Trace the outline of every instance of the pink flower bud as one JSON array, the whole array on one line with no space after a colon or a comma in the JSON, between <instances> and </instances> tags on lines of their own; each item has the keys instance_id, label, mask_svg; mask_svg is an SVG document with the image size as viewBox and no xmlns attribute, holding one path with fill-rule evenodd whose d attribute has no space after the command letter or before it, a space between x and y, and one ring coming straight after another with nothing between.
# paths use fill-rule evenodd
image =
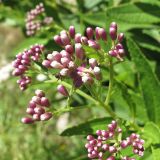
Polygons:
<instances>
[{"instance_id":1,"label":"pink flower bud","mask_svg":"<svg viewBox=\"0 0 160 160\"><path fill-rule=\"evenodd\" d=\"M123 33L119 33L118 36L118 42L121 43L122 42L124 38L124 34Z\"/></svg>"},{"instance_id":2,"label":"pink flower bud","mask_svg":"<svg viewBox=\"0 0 160 160\"><path fill-rule=\"evenodd\" d=\"M59 52L55 51L53 51L52 54L54 58L52 59L59 62L61 61L59 60L63 57L62 56Z\"/></svg>"},{"instance_id":3,"label":"pink flower bud","mask_svg":"<svg viewBox=\"0 0 160 160\"><path fill-rule=\"evenodd\" d=\"M70 44L70 40L67 34L61 34L61 36L60 37L62 42L64 46Z\"/></svg>"},{"instance_id":4,"label":"pink flower bud","mask_svg":"<svg viewBox=\"0 0 160 160\"><path fill-rule=\"evenodd\" d=\"M110 50L109 53L109 55L113 57L117 57L118 55L118 54L117 50Z\"/></svg>"},{"instance_id":5,"label":"pink flower bud","mask_svg":"<svg viewBox=\"0 0 160 160\"><path fill-rule=\"evenodd\" d=\"M41 115L40 116L40 120L42 121L46 121L50 119L51 117L52 119L52 115L53 116L51 112L47 112Z\"/></svg>"},{"instance_id":6,"label":"pink flower bud","mask_svg":"<svg viewBox=\"0 0 160 160\"><path fill-rule=\"evenodd\" d=\"M86 34L88 38L88 39L92 39L94 34L94 32L92 28L90 27L89 26L86 30Z\"/></svg>"},{"instance_id":7,"label":"pink flower bud","mask_svg":"<svg viewBox=\"0 0 160 160\"><path fill-rule=\"evenodd\" d=\"M74 26L70 26L69 29L69 34L71 38L74 38L75 34L75 27Z\"/></svg>"},{"instance_id":8,"label":"pink flower bud","mask_svg":"<svg viewBox=\"0 0 160 160\"><path fill-rule=\"evenodd\" d=\"M87 37L83 36L81 38L81 43L85 45L88 45L88 41Z\"/></svg>"},{"instance_id":9,"label":"pink flower bud","mask_svg":"<svg viewBox=\"0 0 160 160\"><path fill-rule=\"evenodd\" d=\"M112 22L110 25L110 27L112 27L116 29L117 31L117 23L116 22Z\"/></svg>"},{"instance_id":10,"label":"pink flower bud","mask_svg":"<svg viewBox=\"0 0 160 160\"><path fill-rule=\"evenodd\" d=\"M59 35L55 35L57 36L53 36L55 37L53 38L56 43L61 46L63 45L62 40L61 42L61 37Z\"/></svg>"},{"instance_id":11,"label":"pink flower bud","mask_svg":"<svg viewBox=\"0 0 160 160\"><path fill-rule=\"evenodd\" d=\"M128 142L125 140L124 139L121 143L121 146L122 148L126 148L128 146Z\"/></svg>"},{"instance_id":12,"label":"pink flower bud","mask_svg":"<svg viewBox=\"0 0 160 160\"><path fill-rule=\"evenodd\" d=\"M41 90L37 89L35 92L36 96L40 97L44 97L45 95L45 93Z\"/></svg>"},{"instance_id":13,"label":"pink flower bud","mask_svg":"<svg viewBox=\"0 0 160 160\"><path fill-rule=\"evenodd\" d=\"M117 32L116 28L110 27L109 31L111 39L114 40L118 39L117 38Z\"/></svg>"},{"instance_id":14,"label":"pink flower bud","mask_svg":"<svg viewBox=\"0 0 160 160\"><path fill-rule=\"evenodd\" d=\"M57 88L58 92L65 96L69 96L69 94L66 88L62 85L58 85Z\"/></svg>"},{"instance_id":15,"label":"pink flower bud","mask_svg":"<svg viewBox=\"0 0 160 160\"><path fill-rule=\"evenodd\" d=\"M49 68L50 67L50 63L52 63L48 60L43 60L42 65L47 68Z\"/></svg>"},{"instance_id":16,"label":"pink flower bud","mask_svg":"<svg viewBox=\"0 0 160 160\"><path fill-rule=\"evenodd\" d=\"M109 146L109 151L110 153L114 153L118 150L113 146Z\"/></svg>"},{"instance_id":17,"label":"pink flower bud","mask_svg":"<svg viewBox=\"0 0 160 160\"><path fill-rule=\"evenodd\" d=\"M98 65L97 61L95 60L97 59L92 58L90 60L89 58L89 63L92 69Z\"/></svg>"},{"instance_id":18,"label":"pink flower bud","mask_svg":"<svg viewBox=\"0 0 160 160\"><path fill-rule=\"evenodd\" d=\"M56 61L52 61L50 65L52 67L58 69L62 69L63 67L63 65Z\"/></svg>"},{"instance_id":19,"label":"pink flower bud","mask_svg":"<svg viewBox=\"0 0 160 160\"><path fill-rule=\"evenodd\" d=\"M36 102L31 100L29 103L28 107L33 108L37 107L36 106Z\"/></svg>"},{"instance_id":20,"label":"pink flower bud","mask_svg":"<svg viewBox=\"0 0 160 160\"><path fill-rule=\"evenodd\" d=\"M31 114L29 115L33 115L35 113L33 108L27 108L26 113Z\"/></svg>"},{"instance_id":21,"label":"pink flower bud","mask_svg":"<svg viewBox=\"0 0 160 160\"><path fill-rule=\"evenodd\" d=\"M40 107L35 107L34 110L35 113L38 114L43 114L45 112L44 108Z\"/></svg>"},{"instance_id":22,"label":"pink flower bud","mask_svg":"<svg viewBox=\"0 0 160 160\"><path fill-rule=\"evenodd\" d=\"M85 54L84 49L83 49L81 44L80 43L76 43L75 46L75 50L76 56L77 58L82 60L84 58Z\"/></svg>"},{"instance_id":23,"label":"pink flower bud","mask_svg":"<svg viewBox=\"0 0 160 160\"><path fill-rule=\"evenodd\" d=\"M100 48L100 46L96 41L92 40L88 40L88 46L93 48L97 50L101 49Z\"/></svg>"},{"instance_id":24,"label":"pink flower bud","mask_svg":"<svg viewBox=\"0 0 160 160\"><path fill-rule=\"evenodd\" d=\"M68 68L64 68L60 71L60 75L65 76L67 76L69 72L69 69Z\"/></svg>"},{"instance_id":25,"label":"pink flower bud","mask_svg":"<svg viewBox=\"0 0 160 160\"><path fill-rule=\"evenodd\" d=\"M29 124L34 123L34 120L32 118L28 117L25 117L21 119L21 122L25 124Z\"/></svg>"},{"instance_id":26,"label":"pink flower bud","mask_svg":"<svg viewBox=\"0 0 160 160\"><path fill-rule=\"evenodd\" d=\"M68 53L72 55L74 51L74 49L72 45L67 45L66 44L65 49Z\"/></svg>"},{"instance_id":27,"label":"pink flower bud","mask_svg":"<svg viewBox=\"0 0 160 160\"><path fill-rule=\"evenodd\" d=\"M115 160L115 157L113 156L111 156L106 159L107 160Z\"/></svg>"},{"instance_id":28,"label":"pink flower bud","mask_svg":"<svg viewBox=\"0 0 160 160\"><path fill-rule=\"evenodd\" d=\"M78 32L75 36L75 43L81 43L81 39L82 35L79 33Z\"/></svg>"},{"instance_id":29,"label":"pink flower bud","mask_svg":"<svg viewBox=\"0 0 160 160\"><path fill-rule=\"evenodd\" d=\"M48 98L44 97L41 97L41 101L40 102L41 106L49 107L50 105Z\"/></svg>"},{"instance_id":30,"label":"pink flower bud","mask_svg":"<svg viewBox=\"0 0 160 160\"><path fill-rule=\"evenodd\" d=\"M36 104L40 104L41 100L41 98L37 96L33 96L32 98L32 102L33 100Z\"/></svg>"},{"instance_id":31,"label":"pink flower bud","mask_svg":"<svg viewBox=\"0 0 160 160\"><path fill-rule=\"evenodd\" d=\"M97 80L101 80L102 78L101 72L100 68L96 66L97 67L94 67L93 71L95 76Z\"/></svg>"},{"instance_id":32,"label":"pink flower bud","mask_svg":"<svg viewBox=\"0 0 160 160\"><path fill-rule=\"evenodd\" d=\"M35 121L40 121L40 114L36 113L34 114L32 115L34 116L32 116Z\"/></svg>"}]
</instances>

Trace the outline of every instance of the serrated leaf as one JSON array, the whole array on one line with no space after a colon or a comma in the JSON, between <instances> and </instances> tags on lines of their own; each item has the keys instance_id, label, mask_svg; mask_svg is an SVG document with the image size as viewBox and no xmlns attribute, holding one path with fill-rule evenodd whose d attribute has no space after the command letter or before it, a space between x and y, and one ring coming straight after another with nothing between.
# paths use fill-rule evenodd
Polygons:
<instances>
[{"instance_id":1,"label":"serrated leaf","mask_svg":"<svg viewBox=\"0 0 160 160\"><path fill-rule=\"evenodd\" d=\"M145 8L145 4L148 7L149 4L139 3L127 3L129 4L120 5L116 7L109 8L107 11L107 17L106 22L108 27L109 25L112 21L116 21L118 24L121 31L130 30L128 29L137 28L142 28L151 27L151 24L160 22L160 20L158 17L154 16L153 15L148 13L149 11L148 12L143 10L141 7ZM150 10L152 10L153 6L151 4L150 6ZM142 4L141 5L141 6L138 5Z\"/></svg>"},{"instance_id":2,"label":"serrated leaf","mask_svg":"<svg viewBox=\"0 0 160 160\"><path fill-rule=\"evenodd\" d=\"M160 122L160 103L159 99L160 95L160 85L158 80L156 76L153 72L147 60L144 56L141 51L137 45L131 38L127 38L127 44L129 51L129 52L134 63L138 74L138 78L142 96L143 97L147 112L148 116L150 120L155 122L158 123Z\"/></svg>"},{"instance_id":3,"label":"serrated leaf","mask_svg":"<svg viewBox=\"0 0 160 160\"><path fill-rule=\"evenodd\" d=\"M68 128L61 133L61 136L67 136L80 135L95 134L96 130L101 129L106 129L107 124L111 122L112 118L106 117L104 118L99 118L95 119L79 124L79 125Z\"/></svg>"},{"instance_id":4,"label":"serrated leaf","mask_svg":"<svg viewBox=\"0 0 160 160\"><path fill-rule=\"evenodd\" d=\"M147 122L144 128L143 137L148 140L147 141L146 143L155 144L159 144L160 142L160 129L156 124L152 122L148 122L148 124Z\"/></svg>"},{"instance_id":5,"label":"serrated leaf","mask_svg":"<svg viewBox=\"0 0 160 160\"><path fill-rule=\"evenodd\" d=\"M98 12L96 13L92 14L94 13L85 14L85 16L83 16L83 20L90 24L97 26L105 27L106 20L105 22L106 18L106 16L105 12Z\"/></svg>"}]
</instances>

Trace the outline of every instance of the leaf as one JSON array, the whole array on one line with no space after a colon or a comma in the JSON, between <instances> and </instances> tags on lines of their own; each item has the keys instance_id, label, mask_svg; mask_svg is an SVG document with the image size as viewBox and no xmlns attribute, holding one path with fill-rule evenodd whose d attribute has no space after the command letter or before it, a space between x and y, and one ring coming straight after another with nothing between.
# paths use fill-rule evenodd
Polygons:
<instances>
[{"instance_id":1,"label":"leaf","mask_svg":"<svg viewBox=\"0 0 160 160\"><path fill-rule=\"evenodd\" d=\"M153 160L159 160L160 152L160 148L153 148L152 146L152 150Z\"/></svg>"},{"instance_id":2,"label":"leaf","mask_svg":"<svg viewBox=\"0 0 160 160\"><path fill-rule=\"evenodd\" d=\"M37 44L35 43L41 44L45 44L49 41L48 40L47 38L39 38L36 37L32 38L28 38L23 41L15 48L14 48L12 52L13 52L13 55L16 55L18 53L23 51L23 50L28 48L32 45Z\"/></svg>"},{"instance_id":3,"label":"leaf","mask_svg":"<svg viewBox=\"0 0 160 160\"><path fill-rule=\"evenodd\" d=\"M160 93L160 85L158 80L156 76L153 72L147 60L144 56L141 51L137 45L131 38L127 38L127 45L132 59L135 64L135 68L136 68L138 74L138 78L142 96L143 97L147 112L149 119L154 122L159 123L160 121L160 99L159 101Z\"/></svg>"},{"instance_id":4,"label":"leaf","mask_svg":"<svg viewBox=\"0 0 160 160\"><path fill-rule=\"evenodd\" d=\"M106 14L103 12L96 12L98 13L93 13L95 14L91 13L85 14L85 16L83 16L83 20L88 23L96 26L105 27L105 22L106 24L105 18L106 20Z\"/></svg>"},{"instance_id":5,"label":"leaf","mask_svg":"<svg viewBox=\"0 0 160 160\"><path fill-rule=\"evenodd\" d=\"M147 28L152 26L151 24L160 22L160 20L158 17L154 16L153 15L148 13L149 11L148 12L141 9L142 5L141 7L137 5L139 4L143 5L143 7L144 9L147 4L147 8L149 4L133 3L128 3L126 4L120 5L116 7L109 8L107 11L107 17L106 22L108 27L109 25L112 21L116 21L119 26L120 30L123 31L128 30L134 28ZM153 6L151 4L150 6L150 10L152 10Z\"/></svg>"},{"instance_id":6,"label":"leaf","mask_svg":"<svg viewBox=\"0 0 160 160\"><path fill-rule=\"evenodd\" d=\"M156 124L152 122L148 122L148 124L147 122L144 128L143 137L148 141L145 143L154 144L160 144L160 129Z\"/></svg>"},{"instance_id":7,"label":"leaf","mask_svg":"<svg viewBox=\"0 0 160 160\"><path fill-rule=\"evenodd\" d=\"M79 125L68 128L61 133L61 136L67 136L80 135L95 134L96 130L101 129L106 129L107 124L111 122L112 118L105 117L103 118L99 118L95 119L79 124Z\"/></svg>"}]
</instances>

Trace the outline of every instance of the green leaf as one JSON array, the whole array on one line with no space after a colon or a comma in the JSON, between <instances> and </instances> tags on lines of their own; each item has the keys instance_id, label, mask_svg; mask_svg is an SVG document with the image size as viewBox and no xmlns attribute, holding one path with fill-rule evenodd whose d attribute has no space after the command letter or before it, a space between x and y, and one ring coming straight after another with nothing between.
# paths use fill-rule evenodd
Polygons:
<instances>
[{"instance_id":1,"label":"green leaf","mask_svg":"<svg viewBox=\"0 0 160 160\"><path fill-rule=\"evenodd\" d=\"M36 44L36 43L40 44L44 44L45 45L48 41L48 39L46 38L40 38L34 37L32 38L28 38L21 42L17 47L13 49L12 53L14 54L12 55L16 55L18 53L23 51L23 50L28 48L32 45Z\"/></svg>"},{"instance_id":2,"label":"green leaf","mask_svg":"<svg viewBox=\"0 0 160 160\"><path fill-rule=\"evenodd\" d=\"M96 132L96 130L101 129L106 129L107 124L111 122L112 118L104 117L106 118L99 118L95 119L79 124L79 125L68 128L61 133L61 136L67 136L80 135L95 134Z\"/></svg>"},{"instance_id":3,"label":"green leaf","mask_svg":"<svg viewBox=\"0 0 160 160\"><path fill-rule=\"evenodd\" d=\"M153 15L148 13L149 11L148 12L142 9L142 5L144 9L146 5L150 5L150 10L152 10L153 6L149 4L135 3L127 3L129 4L120 5L116 7L109 8L107 11L107 17L106 22L108 27L109 25L112 21L116 21L118 24L121 31L130 30L128 29L137 28L144 28L153 26L151 24L160 22L160 20L158 17L154 16ZM141 6L138 5L141 4Z\"/></svg>"},{"instance_id":4,"label":"green leaf","mask_svg":"<svg viewBox=\"0 0 160 160\"><path fill-rule=\"evenodd\" d=\"M96 12L98 13L93 13L95 14L91 13L85 14L85 16L83 16L83 20L88 23L96 26L105 27L105 22L106 24L105 18L106 20L106 14L103 12Z\"/></svg>"},{"instance_id":5,"label":"green leaf","mask_svg":"<svg viewBox=\"0 0 160 160\"><path fill-rule=\"evenodd\" d=\"M149 145L148 146L151 144L160 144L160 129L156 124L152 122L148 122L148 124L147 122L144 128L143 137L147 140L145 145Z\"/></svg>"},{"instance_id":6,"label":"green leaf","mask_svg":"<svg viewBox=\"0 0 160 160\"><path fill-rule=\"evenodd\" d=\"M132 59L135 64L135 68L136 68L138 74L138 78L142 96L143 97L147 112L148 116L150 120L155 122L158 123L160 122L160 99L159 101L160 93L160 85L158 80L156 76L153 72L147 60L144 56L141 51L137 45L131 38L127 38L127 45Z\"/></svg>"},{"instance_id":7,"label":"green leaf","mask_svg":"<svg viewBox=\"0 0 160 160\"><path fill-rule=\"evenodd\" d=\"M160 152L160 148L153 148L152 146L152 150L153 160L159 160Z\"/></svg>"}]
</instances>

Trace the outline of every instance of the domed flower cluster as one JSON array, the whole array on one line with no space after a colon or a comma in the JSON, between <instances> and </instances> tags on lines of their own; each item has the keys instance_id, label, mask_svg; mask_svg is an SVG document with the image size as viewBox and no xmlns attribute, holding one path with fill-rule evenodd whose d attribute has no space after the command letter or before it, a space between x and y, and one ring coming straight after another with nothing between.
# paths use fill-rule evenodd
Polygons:
<instances>
[{"instance_id":1,"label":"domed flower cluster","mask_svg":"<svg viewBox=\"0 0 160 160\"><path fill-rule=\"evenodd\" d=\"M92 159L96 159L97 158L100 160L104 159L105 158L107 160L115 160L115 157L118 152L119 154L121 150L129 146L132 146L133 148L133 153L139 155L139 156L143 156L144 150L143 143L144 145L144 140L140 139L139 135L133 133L128 137L124 140L119 141L118 138L119 134L121 134L122 130L122 129L118 127L118 125L116 121L112 121L112 123L110 124L108 124L108 130L97 130L96 133L96 139L94 136L90 135L87 136L88 143L86 143L85 147L87 148L88 152L88 158ZM126 156L122 155L121 156L121 160L135 160L135 158L130 158ZM107 158L106 156L107 154Z\"/></svg>"},{"instance_id":2,"label":"domed flower cluster","mask_svg":"<svg viewBox=\"0 0 160 160\"><path fill-rule=\"evenodd\" d=\"M30 117L25 117L21 119L22 123L26 124L30 124L35 122L36 121L46 121L50 119L51 117L52 119L52 114L51 112L47 112L46 110L50 105L48 98L45 97L45 93L41 90L36 90L35 92L35 96L32 97L31 101L30 101L27 109L26 112L27 113L32 116Z\"/></svg>"},{"instance_id":3,"label":"domed flower cluster","mask_svg":"<svg viewBox=\"0 0 160 160\"><path fill-rule=\"evenodd\" d=\"M25 76L25 74L28 69L31 65L31 61L33 60L34 61L38 61L41 54L44 49L44 46L42 45L36 44L36 45L29 47L31 48L27 50L25 49L21 54L20 52L17 56L16 54L16 58L13 62L13 64L12 64L15 69L13 70L12 74L15 76L19 76L22 78L16 82L19 84L21 90L25 90L26 89L28 84L31 83L31 77Z\"/></svg>"},{"instance_id":4,"label":"domed flower cluster","mask_svg":"<svg viewBox=\"0 0 160 160\"><path fill-rule=\"evenodd\" d=\"M39 3L41 4L36 5L35 9L33 9L27 13L26 22L26 33L28 36L32 36L33 35L39 30L40 30L42 25L46 25L50 24L53 20L53 18L51 17L45 17L42 15L45 13L45 9L43 3ZM43 16L44 18L42 19Z\"/></svg>"}]
</instances>

